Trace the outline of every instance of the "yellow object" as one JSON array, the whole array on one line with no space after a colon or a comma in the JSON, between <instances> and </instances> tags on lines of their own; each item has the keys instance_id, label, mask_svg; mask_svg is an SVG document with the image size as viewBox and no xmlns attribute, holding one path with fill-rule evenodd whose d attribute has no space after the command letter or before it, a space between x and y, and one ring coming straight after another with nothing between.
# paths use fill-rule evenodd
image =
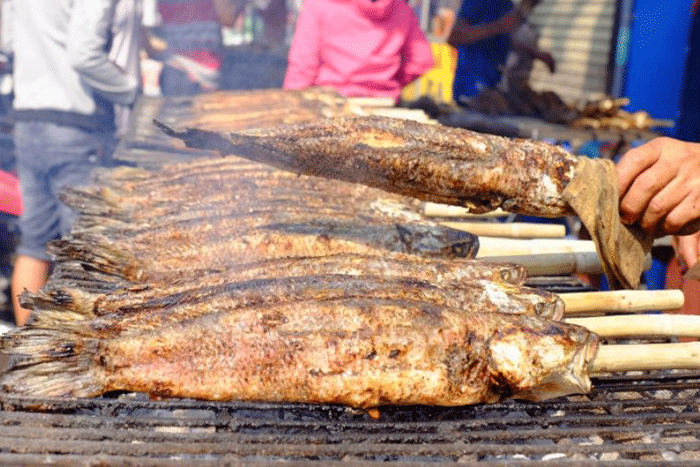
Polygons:
<instances>
[{"instance_id":1,"label":"yellow object","mask_svg":"<svg viewBox=\"0 0 700 467\"><path fill-rule=\"evenodd\" d=\"M453 103L452 94L452 88L457 60L457 52L455 48L445 43L430 43L435 65L429 70L413 82L404 87L401 95L402 99L409 101L417 100L420 96L429 96L438 102Z\"/></svg>"}]
</instances>

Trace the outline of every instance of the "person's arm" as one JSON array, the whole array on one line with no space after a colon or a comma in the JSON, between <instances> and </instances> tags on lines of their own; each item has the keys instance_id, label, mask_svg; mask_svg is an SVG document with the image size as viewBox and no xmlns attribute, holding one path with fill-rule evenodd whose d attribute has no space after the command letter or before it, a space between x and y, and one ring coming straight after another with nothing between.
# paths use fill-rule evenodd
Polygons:
<instances>
[{"instance_id":1,"label":"person's arm","mask_svg":"<svg viewBox=\"0 0 700 467\"><path fill-rule=\"evenodd\" d=\"M108 59L108 52L106 48L110 29L112 25L114 9L114 1L106 0L74 0L66 40L68 60L72 67L79 72L82 80L96 91L113 102L123 104L130 104L135 101L140 85L139 80L135 77L129 75Z\"/></svg>"},{"instance_id":2,"label":"person's arm","mask_svg":"<svg viewBox=\"0 0 700 467\"><path fill-rule=\"evenodd\" d=\"M447 42L454 47L473 43L494 36L502 34L507 34L513 31L523 22L523 18L518 9L513 7L509 12L492 22L475 25L470 25L463 19L458 16L448 38Z\"/></svg>"},{"instance_id":3,"label":"person's arm","mask_svg":"<svg viewBox=\"0 0 700 467\"><path fill-rule=\"evenodd\" d=\"M14 34L13 23L14 13L13 0L2 0L2 4L0 6L1 10L0 19L1 17L0 28L0 49L5 53L10 55L13 51Z\"/></svg>"},{"instance_id":4,"label":"person's arm","mask_svg":"<svg viewBox=\"0 0 700 467\"><path fill-rule=\"evenodd\" d=\"M421 29L417 19L412 13L410 17L409 31L406 42L401 52L402 66L397 78L402 87L403 86L413 81L432 67L434 62L430 45Z\"/></svg>"},{"instance_id":5,"label":"person's arm","mask_svg":"<svg viewBox=\"0 0 700 467\"><path fill-rule=\"evenodd\" d=\"M556 64L554 59L552 55L546 52L541 51L539 48L530 46L526 44L521 43L514 39L512 42L512 48L516 51L523 53L528 54L537 59L543 62L548 68L551 73L554 73L556 70Z\"/></svg>"},{"instance_id":6,"label":"person's arm","mask_svg":"<svg viewBox=\"0 0 700 467\"><path fill-rule=\"evenodd\" d=\"M246 3L244 0L213 0L219 22L223 27L234 27L236 20L242 12Z\"/></svg>"},{"instance_id":7,"label":"person's arm","mask_svg":"<svg viewBox=\"0 0 700 467\"><path fill-rule=\"evenodd\" d=\"M617 166L620 191L620 212L622 221L629 225L636 222L644 230L657 236L678 233L684 226L700 218L700 143L691 143L665 137L655 139L629 151L621 158Z\"/></svg>"},{"instance_id":8,"label":"person's arm","mask_svg":"<svg viewBox=\"0 0 700 467\"><path fill-rule=\"evenodd\" d=\"M320 21L313 7L313 2L308 0L302 4L288 55L288 64L283 85L283 89L303 89L314 85L320 65Z\"/></svg>"}]
</instances>

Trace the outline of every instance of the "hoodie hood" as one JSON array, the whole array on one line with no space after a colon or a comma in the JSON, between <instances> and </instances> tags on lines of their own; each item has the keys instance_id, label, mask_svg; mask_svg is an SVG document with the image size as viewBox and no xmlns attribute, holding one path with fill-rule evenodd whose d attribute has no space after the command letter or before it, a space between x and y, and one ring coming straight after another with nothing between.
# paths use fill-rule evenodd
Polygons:
<instances>
[{"instance_id":1,"label":"hoodie hood","mask_svg":"<svg viewBox=\"0 0 700 467\"><path fill-rule=\"evenodd\" d=\"M395 0L351 0L351 1L362 15L372 20L383 20L390 16L393 10Z\"/></svg>"}]
</instances>

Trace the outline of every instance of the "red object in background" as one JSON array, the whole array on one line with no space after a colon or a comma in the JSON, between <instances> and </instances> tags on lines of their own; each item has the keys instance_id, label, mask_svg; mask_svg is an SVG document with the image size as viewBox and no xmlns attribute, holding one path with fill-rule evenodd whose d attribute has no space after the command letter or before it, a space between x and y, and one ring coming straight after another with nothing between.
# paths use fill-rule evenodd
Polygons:
<instances>
[{"instance_id":1,"label":"red object in background","mask_svg":"<svg viewBox=\"0 0 700 467\"><path fill-rule=\"evenodd\" d=\"M0 212L2 212L16 216L19 216L22 212L23 207L18 178L11 173L1 170L0 171Z\"/></svg>"}]
</instances>

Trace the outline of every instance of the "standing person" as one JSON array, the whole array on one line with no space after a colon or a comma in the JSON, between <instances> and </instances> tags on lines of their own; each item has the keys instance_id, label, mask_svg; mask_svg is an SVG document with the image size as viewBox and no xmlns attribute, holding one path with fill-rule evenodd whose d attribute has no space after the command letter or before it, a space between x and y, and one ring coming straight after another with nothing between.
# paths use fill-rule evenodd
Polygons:
<instances>
[{"instance_id":1,"label":"standing person","mask_svg":"<svg viewBox=\"0 0 700 467\"><path fill-rule=\"evenodd\" d=\"M155 29L155 34L168 45L160 78L161 93L165 96L190 95L217 90L221 84L221 70L223 62L223 45L221 27L232 27L243 10L246 2L233 0L158 0L158 9L161 19L161 25Z\"/></svg>"},{"instance_id":2,"label":"standing person","mask_svg":"<svg viewBox=\"0 0 700 467\"><path fill-rule=\"evenodd\" d=\"M456 102L475 96L484 89L496 87L501 78L501 70L505 63L511 45L510 34L524 21L524 17L518 9L513 6L511 0L464 0L448 38L448 43L458 50L458 57L453 86L453 95Z\"/></svg>"},{"instance_id":3,"label":"standing person","mask_svg":"<svg viewBox=\"0 0 700 467\"><path fill-rule=\"evenodd\" d=\"M415 79L433 66L432 52L415 15L405 0L305 0L301 7L288 57L288 66L283 86L286 89L302 89L313 86L329 86L346 96L390 97L397 101L403 87Z\"/></svg>"},{"instance_id":4,"label":"standing person","mask_svg":"<svg viewBox=\"0 0 700 467\"><path fill-rule=\"evenodd\" d=\"M539 33L531 23L525 19L511 34L511 50L508 52L503 72L506 90L510 88L521 89L525 88L533 68L534 60L540 60L546 65L551 73L556 72L556 64L554 59L551 54L540 49L538 45ZM529 11L534 8L539 4L541 0L523 0L520 6L521 10L526 7Z\"/></svg>"},{"instance_id":5,"label":"standing person","mask_svg":"<svg viewBox=\"0 0 700 467\"><path fill-rule=\"evenodd\" d=\"M24 291L37 292L46 282L50 271L51 259L46 250L47 243L67 233L75 216L74 212L58 199L62 187L86 183L93 169L104 164L115 131L114 104L129 106L135 101L139 88L139 77L127 73L109 58L108 53L114 34L114 16L118 0L4 0L4 29L12 32L3 36L3 44L14 53L14 133L18 172L24 207L19 223L20 237L12 280L12 294L16 324L24 325L31 312L19 306L18 295ZM137 11L127 6L121 13L136 16Z\"/></svg>"}]
</instances>

